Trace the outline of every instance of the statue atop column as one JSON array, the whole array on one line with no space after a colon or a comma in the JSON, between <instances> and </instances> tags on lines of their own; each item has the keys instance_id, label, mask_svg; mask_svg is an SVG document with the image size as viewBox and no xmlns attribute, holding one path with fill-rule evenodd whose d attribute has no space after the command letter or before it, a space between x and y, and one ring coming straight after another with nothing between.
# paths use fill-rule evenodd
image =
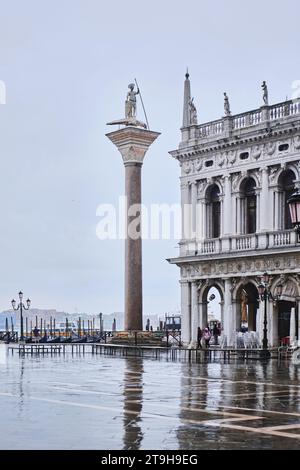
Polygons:
<instances>
[{"instance_id":1,"label":"statue atop column","mask_svg":"<svg viewBox=\"0 0 300 470\"><path fill-rule=\"evenodd\" d=\"M189 101L189 105L190 123L192 125L197 125L198 123L197 114L197 110L193 100L195 99L193 98L192 97Z\"/></svg>"},{"instance_id":2,"label":"statue atop column","mask_svg":"<svg viewBox=\"0 0 300 470\"><path fill-rule=\"evenodd\" d=\"M230 116L231 114L229 99L226 92L224 92L224 108L225 116Z\"/></svg>"},{"instance_id":3,"label":"statue atop column","mask_svg":"<svg viewBox=\"0 0 300 470\"><path fill-rule=\"evenodd\" d=\"M263 81L262 85L261 85L263 92L263 97L264 105L267 106L268 106L269 102L268 101L268 88L266 82L267 81Z\"/></svg>"},{"instance_id":4,"label":"statue atop column","mask_svg":"<svg viewBox=\"0 0 300 470\"><path fill-rule=\"evenodd\" d=\"M107 123L107 125L123 125L128 126L141 127L147 129L147 125L141 121L136 119L137 112L137 108L136 95L141 94L138 87L136 92L134 89L135 87L134 83L130 83L128 86L129 90L127 93L125 104L125 118L123 118Z\"/></svg>"},{"instance_id":5,"label":"statue atop column","mask_svg":"<svg viewBox=\"0 0 300 470\"><path fill-rule=\"evenodd\" d=\"M134 89L135 85L131 82L128 86L129 90L127 94L125 105L125 117L128 119L137 117L136 116L136 96L140 93L138 88L135 92Z\"/></svg>"}]
</instances>

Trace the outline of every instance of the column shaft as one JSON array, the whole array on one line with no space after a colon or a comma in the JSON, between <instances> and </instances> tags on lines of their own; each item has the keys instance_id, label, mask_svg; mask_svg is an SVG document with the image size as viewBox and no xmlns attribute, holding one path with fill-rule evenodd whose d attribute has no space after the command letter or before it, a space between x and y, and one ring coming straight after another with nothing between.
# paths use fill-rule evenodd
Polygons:
<instances>
[{"instance_id":1,"label":"column shaft","mask_svg":"<svg viewBox=\"0 0 300 470\"><path fill-rule=\"evenodd\" d=\"M142 319L142 249L141 226L141 169L142 165L139 163L125 163L125 192L127 199L127 236L125 242L125 330L143 330Z\"/></svg>"}]
</instances>

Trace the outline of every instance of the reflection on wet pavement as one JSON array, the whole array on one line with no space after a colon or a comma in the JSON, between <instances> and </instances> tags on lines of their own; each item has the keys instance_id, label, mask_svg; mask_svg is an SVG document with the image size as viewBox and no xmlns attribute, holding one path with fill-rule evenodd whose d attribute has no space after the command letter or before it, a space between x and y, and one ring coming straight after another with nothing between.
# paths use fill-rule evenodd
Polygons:
<instances>
[{"instance_id":1,"label":"reflection on wet pavement","mask_svg":"<svg viewBox=\"0 0 300 470\"><path fill-rule=\"evenodd\" d=\"M162 361L129 357L125 358L65 355L65 357L8 357L6 364L0 364L0 375L1 449L194 449L298 449L300 444L300 368L285 362L272 361L265 363L255 361L222 363L218 361L194 364Z\"/></svg>"}]
</instances>

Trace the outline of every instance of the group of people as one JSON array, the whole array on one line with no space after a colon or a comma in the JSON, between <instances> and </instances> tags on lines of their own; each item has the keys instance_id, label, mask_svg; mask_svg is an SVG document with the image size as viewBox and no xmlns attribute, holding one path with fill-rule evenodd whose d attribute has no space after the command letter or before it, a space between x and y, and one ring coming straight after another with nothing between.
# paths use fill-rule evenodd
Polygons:
<instances>
[{"instance_id":1,"label":"group of people","mask_svg":"<svg viewBox=\"0 0 300 470\"><path fill-rule=\"evenodd\" d=\"M209 346L212 336L214 339L214 345L218 345L218 338L221 334L221 326L220 322L215 322L212 329L210 328L208 324L207 325L202 331L200 327L198 327L197 343L197 347L202 349L202 344L203 346L204 344L205 348L209 348Z\"/></svg>"}]
</instances>

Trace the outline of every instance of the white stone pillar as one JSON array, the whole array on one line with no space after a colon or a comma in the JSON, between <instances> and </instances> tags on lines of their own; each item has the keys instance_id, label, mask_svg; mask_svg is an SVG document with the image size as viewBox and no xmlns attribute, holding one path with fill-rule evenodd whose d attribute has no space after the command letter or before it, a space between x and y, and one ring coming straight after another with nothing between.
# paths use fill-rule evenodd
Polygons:
<instances>
[{"instance_id":1,"label":"white stone pillar","mask_svg":"<svg viewBox=\"0 0 300 470\"><path fill-rule=\"evenodd\" d=\"M224 322L222 325L224 333L225 336L226 334L227 339L227 343L229 342L231 325L231 280L229 279L225 279L225 283L224 302Z\"/></svg>"},{"instance_id":2,"label":"white stone pillar","mask_svg":"<svg viewBox=\"0 0 300 470\"><path fill-rule=\"evenodd\" d=\"M233 232L232 227L232 221L231 200L231 182L230 178L227 174L224 178L224 193L223 214L223 235L228 235Z\"/></svg>"},{"instance_id":3,"label":"white stone pillar","mask_svg":"<svg viewBox=\"0 0 300 470\"><path fill-rule=\"evenodd\" d=\"M300 300L298 300L298 334L297 332L298 336L298 345L300 348Z\"/></svg>"},{"instance_id":4,"label":"white stone pillar","mask_svg":"<svg viewBox=\"0 0 300 470\"><path fill-rule=\"evenodd\" d=\"M195 181L191 183L191 238L195 239L196 237L197 217L197 182Z\"/></svg>"},{"instance_id":5,"label":"white stone pillar","mask_svg":"<svg viewBox=\"0 0 300 470\"><path fill-rule=\"evenodd\" d=\"M191 284L191 341L190 346L195 347L197 346L197 332L199 324L199 315L198 294L198 286L197 281L193 281Z\"/></svg>"},{"instance_id":6,"label":"white stone pillar","mask_svg":"<svg viewBox=\"0 0 300 470\"><path fill-rule=\"evenodd\" d=\"M186 346L190 343L191 336L190 331L191 333L191 310L190 287L190 283L184 280L180 281L181 287L181 339L182 343Z\"/></svg>"},{"instance_id":7,"label":"white stone pillar","mask_svg":"<svg viewBox=\"0 0 300 470\"><path fill-rule=\"evenodd\" d=\"M277 347L279 345L278 330L278 302L277 304L273 306L272 322L273 326L272 333L272 343L273 347Z\"/></svg>"},{"instance_id":8,"label":"white stone pillar","mask_svg":"<svg viewBox=\"0 0 300 470\"><path fill-rule=\"evenodd\" d=\"M296 344L296 324L295 311L295 307L291 308L290 319L290 334L289 332L290 340L290 345L293 346Z\"/></svg>"},{"instance_id":9,"label":"white stone pillar","mask_svg":"<svg viewBox=\"0 0 300 470\"><path fill-rule=\"evenodd\" d=\"M264 314L264 301L260 301L259 304L259 319L257 331L258 332L259 340L260 344L262 344L263 336L263 332Z\"/></svg>"},{"instance_id":10,"label":"white stone pillar","mask_svg":"<svg viewBox=\"0 0 300 470\"><path fill-rule=\"evenodd\" d=\"M201 241L203 240L204 236L203 228L204 226L204 219L203 221L204 215L203 204L201 200L197 200L196 211L196 240Z\"/></svg>"},{"instance_id":11,"label":"white stone pillar","mask_svg":"<svg viewBox=\"0 0 300 470\"><path fill-rule=\"evenodd\" d=\"M272 302L271 300L267 302L267 310L268 308L267 315L267 330L268 346L271 347L274 345L274 317L273 313L274 311L274 307L273 300Z\"/></svg>"},{"instance_id":12,"label":"white stone pillar","mask_svg":"<svg viewBox=\"0 0 300 470\"><path fill-rule=\"evenodd\" d=\"M261 171L261 184L260 207L260 218L259 231L268 231L270 228L271 217L270 210L271 206L269 203L269 194L268 175L268 171L265 166Z\"/></svg>"},{"instance_id":13,"label":"white stone pillar","mask_svg":"<svg viewBox=\"0 0 300 470\"><path fill-rule=\"evenodd\" d=\"M186 240L189 239L190 229L190 214L189 193L189 184L186 182L182 182L181 185L181 196L182 218L182 232L181 236L182 240Z\"/></svg>"}]
</instances>

